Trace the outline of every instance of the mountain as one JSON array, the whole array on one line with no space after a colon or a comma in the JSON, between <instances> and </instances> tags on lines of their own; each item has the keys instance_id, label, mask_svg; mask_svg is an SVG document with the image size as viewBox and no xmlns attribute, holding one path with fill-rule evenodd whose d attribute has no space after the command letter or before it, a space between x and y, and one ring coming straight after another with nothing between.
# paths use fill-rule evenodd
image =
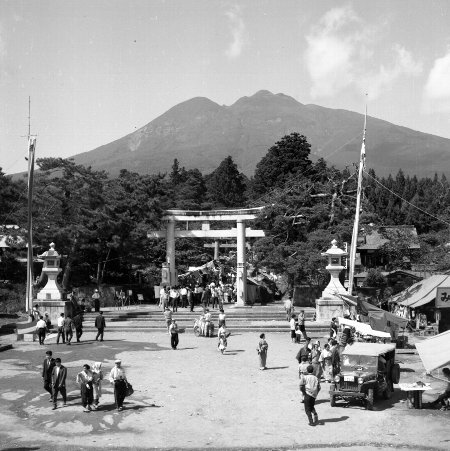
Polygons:
<instances>
[{"instance_id":1,"label":"mountain","mask_svg":"<svg viewBox=\"0 0 450 451\"><path fill-rule=\"evenodd\" d=\"M341 168L359 162L364 116L354 112L326 108L311 104L305 105L284 94L273 94L267 91L260 91L249 97L242 97L230 106L221 106L207 98L199 97L180 103L138 130L117 140L73 157L77 163L103 169L116 176L122 168L143 174L169 171L175 158L187 169L197 168L204 173L212 172L226 156L231 155L243 173L249 176L253 174L256 165L271 146L287 133L298 132L306 136L311 145L311 156L313 160L323 157L327 162ZM367 124L366 147L367 168L373 168L378 175L396 174L401 167L405 173L426 176L450 171L450 139L419 132L378 119L369 117Z\"/></svg>"}]
</instances>

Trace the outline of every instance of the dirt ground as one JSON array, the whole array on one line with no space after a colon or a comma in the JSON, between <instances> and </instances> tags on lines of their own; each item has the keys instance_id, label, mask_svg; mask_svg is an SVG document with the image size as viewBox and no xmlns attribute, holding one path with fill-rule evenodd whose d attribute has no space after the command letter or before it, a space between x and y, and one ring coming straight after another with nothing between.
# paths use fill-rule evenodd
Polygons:
<instances>
[{"instance_id":1,"label":"dirt ground","mask_svg":"<svg viewBox=\"0 0 450 451\"><path fill-rule=\"evenodd\" d=\"M373 412L356 403L332 408L329 403L328 384L323 384L316 404L320 422L316 427L309 427L299 396L297 364L295 357L299 345L291 343L288 334L275 333L265 336L269 344L268 370L260 372L256 350L259 334L249 333L232 335L229 339L227 352L222 356L217 350L216 339L198 338L189 333L180 335L179 350L170 349L169 336L163 333L118 333L106 334L104 343L92 342L93 334L85 335L81 344L40 346L35 343L14 343L14 349L0 353L0 449L48 450L136 449L314 449L351 448L359 450L389 449L398 448L416 450L446 450L450 448L450 413L432 409L412 410L406 408L405 394L397 388L391 400L377 402ZM109 382L105 381L100 410L84 414L80 403L79 389L74 381L84 362L102 361L105 373L109 372L116 357L121 359L136 393L125 401L125 411L117 412L113 404L113 392ZM68 405L53 412L48 393L43 390L40 368L47 349L52 349L54 357L59 356L68 370ZM417 355L407 354L396 357L401 367L401 382L425 381L422 366ZM429 380L434 390L424 393L424 402L433 400L444 387L443 383Z\"/></svg>"}]
</instances>

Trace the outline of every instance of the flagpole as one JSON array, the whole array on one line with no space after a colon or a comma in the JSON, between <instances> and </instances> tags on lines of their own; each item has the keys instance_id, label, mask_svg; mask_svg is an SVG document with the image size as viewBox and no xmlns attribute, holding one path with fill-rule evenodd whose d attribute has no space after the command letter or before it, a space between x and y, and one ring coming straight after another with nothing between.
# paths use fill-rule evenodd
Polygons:
<instances>
[{"instance_id":1,"label":"flagpole","mask_svg":"<svg viewBox=\"0 0 450 451\"><path fill-rule=\"evenodd\" d=\"M362 183L363 175L363 171L365 167L365 141L366 135L367 113L367 104L366 102L365 111L364 126L363 137L360 156L358 179L357 196L356 208L355 217L352 235L350 258L350 263L348 291L349 295L352 295L354 280L354 274L356 254L357 242L359 227L360 208L361 202Z\"/></svg>"}]
</instances>

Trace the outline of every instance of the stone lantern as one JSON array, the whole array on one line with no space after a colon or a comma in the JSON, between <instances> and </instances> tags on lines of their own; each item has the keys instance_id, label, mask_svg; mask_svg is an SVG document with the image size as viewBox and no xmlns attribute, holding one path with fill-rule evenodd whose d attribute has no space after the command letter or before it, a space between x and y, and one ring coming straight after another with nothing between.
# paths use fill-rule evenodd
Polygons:
<instances>
[{"instance_id":1,"label":"stone lantern","mask_svg":"<svg viewBox=\"0 0 450 451\"><path fill-rule=\"evenodd\" d=\"M320 255L327 257L328 261L328 264L325 269L330 273L331 277L329 283L322 293L321 298L316 300L316 317L317 321L328 321L335 317L342 317L344 313L344 303L338 294L347 294L346 290L341 283L338 276L345 267L344 258L348 255L347 252L337 247L337 240L331 241L332 247Z\"/></svg>"},{"instance_id":2,"label":"stone lantern","mask_svg":"<svg viewBox=\"0 0 450 451\"><path fill-rule=\"evenodd\" d=\"M48 312L52 323L55 324L61 313L64 313L65 309L65 302L62 295L62 290L56 280L58 275L61 271L60 264L61 257L55 249L55 244L51 242L49 250L38 256L40 258L44 260L41 277L43 275L47 276L47 282L44 288L41 289L37 295L37 301L34 302L39 306L38 308L41 313Z\"/></svg>"}]
</instances>

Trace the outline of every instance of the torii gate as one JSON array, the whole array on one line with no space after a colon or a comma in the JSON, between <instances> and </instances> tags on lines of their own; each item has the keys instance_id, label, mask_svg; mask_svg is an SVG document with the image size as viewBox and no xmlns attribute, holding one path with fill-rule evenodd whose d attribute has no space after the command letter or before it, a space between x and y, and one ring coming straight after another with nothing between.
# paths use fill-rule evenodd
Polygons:
<instances>
[{"instance_id":1,"label":"torii gate","mask_svg":"<svg viewBox=\"0 0 450 451\"><path fill-rule=\"evenodd\" d=\"M149 232L147 236L151 239L160 238L166 238L166 262L165 266L168 270L169 274L168 280L171 286L177 284L177 276L175 266L175 238L207 238L217 240L227 238L237 238L237 273L236 277L237 299L236 306L243 306L246 304L247 296L246 286L247 282L246 259L246 251L245 249L247 237L265 237L264 230L254 230L245 227L246 221L255 220L260 212L265 207L257 207L244 209L232 210L193 211L185 210L166 210L162 219L166 222L166 230L156 231ZM210 221L236 221L236 228L225 230L210 230ZM175 230L175 221L186 222L201 222L202 226L201 230Z\"/></svg>"}]
</instances>

